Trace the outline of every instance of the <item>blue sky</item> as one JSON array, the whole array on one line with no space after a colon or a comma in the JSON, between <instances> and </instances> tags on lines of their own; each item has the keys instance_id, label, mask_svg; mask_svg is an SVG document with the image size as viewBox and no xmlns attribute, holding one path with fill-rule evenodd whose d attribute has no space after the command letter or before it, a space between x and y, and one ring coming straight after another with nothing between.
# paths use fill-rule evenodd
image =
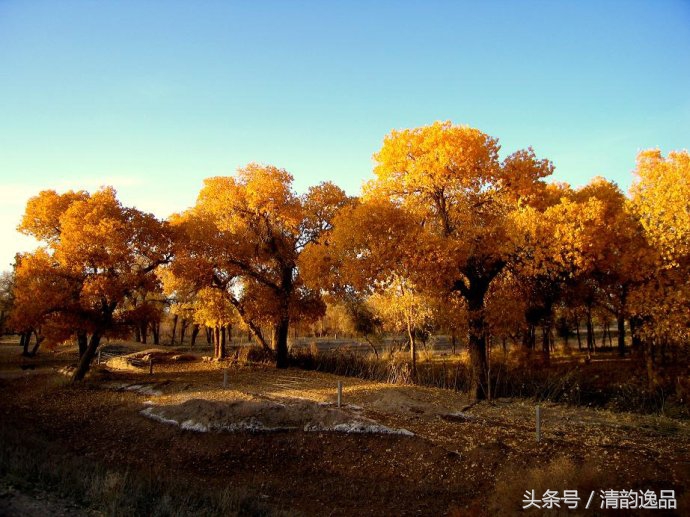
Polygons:
<instances>
[{"instance_id":1,"label":"blue sky","mask_svg":"<svg viewBox=\"0 0 690 517\"><path fill-rule=\"evenodd\" d=\"M205 177L228 174L251 161L275 164L292 172L298 191L322 180L332 180L354 195L371 175L372 155L392 128L416 127L441 119L474 126L500 139L505 154L529 145L556 164L554 179L580 186L598 174L614 180L627 190L638 150L658 146L665 152L690 146L690 1L628 1L346 2L76 1L0 0L0 270L9 269L14 253L34 245L14 232L27 199L42 189L95 188L105 184L115 185L123 201L163 217L192 205Z\"/></svg>"}]
</instances>

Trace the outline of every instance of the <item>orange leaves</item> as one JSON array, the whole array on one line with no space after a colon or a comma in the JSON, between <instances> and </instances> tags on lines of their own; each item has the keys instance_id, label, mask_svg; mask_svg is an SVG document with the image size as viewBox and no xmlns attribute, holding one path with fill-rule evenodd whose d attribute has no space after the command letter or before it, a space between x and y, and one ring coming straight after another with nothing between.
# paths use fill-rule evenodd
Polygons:
<instances>
[{"instance_id":1,"label":"orange leaves","mask_svg":"<svg viewBox=\"0 0 690 517\"><path fill-rule=\"evenodd\" d=\"M214 219L219 230L232 232L251 231L250 225L266 224L277 227L278 231L296 232L301 218L301 207L298 199L292 190L293 177L283 169L251 163L244 168L239 169L236 177L215 177L204 180L204 186L198 197L196 208L200 213L206 214Z\"/></svg>"},{"instance_id":2,"label":"orange leaves","mask_svg":"<svg viewBox=\"0 0 690 517\"><path fill-rule=\"evenodd\" d=\"M418 228L407 213L384 199L373 199L366 203L356 202L342 210L333 220L333 230L327 234L321 245L307 247L300 260L300 264L311 286L324 288L330 291L341 291L351 286L359 290L368 290L374 283L384 281L396 273L403 273L405 267L411 263L401 257L411 258L410 254L417 242Z\"/></svg>"},{"instance_id":3,"label":"orange leaves","mask_svg":"<svg viewBox=\"0 0 690 517\"><path fill-rule=\"evenodd\" d=\"M194 207L184 214L175 217L172 223L179 235L175 260L170 269L170 273L193 285L200 294L204 288L215 287L214 296L222 296L261 341L257 325L263 322L282 327L277 338L278 358L287 356L286 330L290 319L310 318L323 313L324 309L318 290L312 292L303 285L301 255L305 248L318 241L323 232L328 230L336 213L348 200L344 192L333 184L325 183L312 188L303 196L298 196L292 189L292 176L282 168L249 164L232 177L217 177L207 179ZM198 309L205 315L203 303Z\"/></svg>"},{"instance_id":4,"label":"orange leaves","mask_svg":"<svg viewBox=\"0 0 690 517\"><path fill-rule=\"evenodd\" d=\"M36 196L30 199L27 204L26 210L18 229L23 233L34 236L37 240L54 241L60 237L61 229L61 217L74 202L86 199L89 195L83 191L74 192L70 191L64 194L59 194L51 190L41 192Z\"/></svg>"},{"instance_id":5,"label":"orange leaves","mask_svg":"<svg viewBox=\"0 0 690 517\"><path fill-rule=\"evenodd\" d=\"M392 197L399 197L401 202L408 205L413 201L418 193L420 198L433 192L440 187L453 184L460 188L479 190L482 184L493 180L495 174L498 170L498 144L496 140L476 129L465 126L454 126L449 122L436 122L430 126L391 132L384 140L383 148L373 156L377 164L374 171L378 179L369 185L367 191L371 193L375 192Z\"/></svg>"},{"instance_id":6,"label":"orange leaves","mask_svg":"<svg viewBox=\"0 0 690 517\"><path fill-rule=\"evenodd\" d=\"M20 257L16 266L15 296L16 300L15 317L23 319L25 325L33 327L49 323L55 335L64 338L74 331L91 332L99 335L112 330L119 322L127 322L126 300L140 289L155 288L154 268L170 259L171 236L167 226L154 218L135 209L123 207L117 199L114 189L106 188L91 194L83 192L60 194L46 190L28 202L21 229L45 240L48 246L33 253Z\"/></svg>"}]
</instances>

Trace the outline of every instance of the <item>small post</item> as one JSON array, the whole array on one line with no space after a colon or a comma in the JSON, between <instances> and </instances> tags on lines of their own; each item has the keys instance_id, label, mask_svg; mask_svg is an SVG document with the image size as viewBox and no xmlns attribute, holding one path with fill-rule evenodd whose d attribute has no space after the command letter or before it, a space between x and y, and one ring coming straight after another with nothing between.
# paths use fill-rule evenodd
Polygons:
<instances>
[{"instance_id":1,"label":"small post","mask_svg":"<svg viewBox=\"0 0 690 517\"><path fill-rule=\"evenodd\" d=\"M337 407L339 408L341 407L342 399L342 381L338 381L337 384Z\"/></svg>"},{"instance_id":2,"label":"small post","mask_svg":"<svg viewBox=\"0 0 690 517\"><path fill-rule=\"evenodd\" d=\"M153 360L151 357L149 360L149 374L153 374Z\"/></svg>"},{"instance_id":3,"label":"small post","mask_svg":"<svg viewBox=\"0 0 690 517\"><path fill-rule=\"evenodd\" d=\"M541 409L539 405L537 405L536 408L536 441L540 443L541 435Z\"/></svg>"},{"instance_id":4,"label":"small post","mask_svg":"<svg viewBox=\"0 0 690 517\"><path fill-rule=\"evenodd\" d=\"M225 371L224 372L223 387L226 388L228 383L228 370L227 368L223 370Z\"/></svg>"},{"instance_id":5,"label":"small post","mask_svg":"<svg viewBox=\"0 0 690 517\"><path fill-rule=\"evenodd\" d=\"M97 363L99 366L101 363L101 350L98 350L98 354Z\"/></svg>"}]
</instances>

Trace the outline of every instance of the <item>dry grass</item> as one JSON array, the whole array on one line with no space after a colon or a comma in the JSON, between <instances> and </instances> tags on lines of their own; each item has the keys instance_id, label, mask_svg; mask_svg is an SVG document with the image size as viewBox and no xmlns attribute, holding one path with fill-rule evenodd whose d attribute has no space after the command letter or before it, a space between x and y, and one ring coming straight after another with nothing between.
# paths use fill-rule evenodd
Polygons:
<instances>
[{"instance_id":1,"label":"dry grass","mask_svg":"<svg viewBox=\"0 0 690 517\"><path fill-rule=\"evenodd\" d=\"M73 502L76 507L111 516L147 515L151 516L246 515L268 515L269 511L254 498L241 489L232 487L216 492L187 480L183 481L167 472L152 469L148 471L123 471L107 468L100 464L60 449L53 444L30 432L18 430L7 425L0 425L0 483L30 494L35 490L46 491Z\"/></svg>"},{"instance_id":2,"label":"dry grass","mask_svg":"<svg viewBox=\"0 0 690 517\"><path fill-rule=\"evenodd\" d=\"M577 509L572 510L566 507L549 511L549 515L583 515L591 512L591 510L585 510L586 500L590 493L609 486L617 486L616 480L602 474L601 467L591 462L578 465L575 461L567 457L557 457L545 465L537 465L526 468L516 468L512 465L504 468L497 477L493 495L490 499L490 511L497 514L508 515L517 515L525 513L523 509L523 502L526 490L534 490L535 497L539 499L548 490L558 491L562 495L564 490L577 490L579 497L586 499L580 502Z\"/></svg>"},{"instance_id":3,"label":"dry grass","mask_svg":"<svg viewBox=\"0 0 690 517\"><path fill-rule=\"evenodd\" d=\"M533 399L537 401L559 402L571 405L603 408L620 411L661 414L679 418L690 418L690 401L684 376L673 376L653 389L649 389L644 369L636 360L619 360L614 353L605 361L586 364L574 358L564 356L550 364L545 364L537 358L526 358L518 353L493 358L491 366L491 393L494 398L508 397ZM432 357L418 362L416 373L412 371L407 355L393 354L383 355L379 358L349 351L320 352L313 348L293 350L291 358L293 365L306 369L395 384L417 385L466 392L470 383L466 356L446 357Z\"/></svg>"}]
</instances>

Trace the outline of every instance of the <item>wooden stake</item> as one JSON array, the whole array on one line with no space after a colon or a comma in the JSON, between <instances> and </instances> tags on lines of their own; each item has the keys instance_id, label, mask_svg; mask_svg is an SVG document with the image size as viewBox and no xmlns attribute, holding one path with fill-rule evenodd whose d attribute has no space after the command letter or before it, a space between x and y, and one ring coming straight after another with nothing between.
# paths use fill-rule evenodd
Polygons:
<instances>
[{"instance_id":1,"label":"wooden stake","mask_svg":"<svg viewBox=\"0 0 690 517\"><path fill-rule=\"evenodd\" d=\"M536 441L540 443L541 435L541 410L540 406L536 405Z\"/></svg>"},{"instance_id":2,"label":"wooden stake","mask_svg":"<svg viewBox=\"0 0 690 517\"><path fill-rule=\"evenodd\" d=\"M99 366L101 363L101 350L98 350L98 354L97 363Z\"/></svg>"},{"instance_id":3,"label":"wooden stake","mask_svg":"<svg viewBox=\"0 0 690 517\"><path fill-rule=\"evenodd\" d=\"M228 383L228 370L226 369L225 368L224 373L223 387L226 388Z\"/></svg>"},{"instance_id":4,"label":"wooden stake","mask_svg":"<svg viewBox=\"0 0 690 517\"><path fill-rule=\"evenodd\" d=\"M339 408L341 407L342 399L342 381L338 381L337 384L337 407Z\"/></svg>"}]
</instances>

